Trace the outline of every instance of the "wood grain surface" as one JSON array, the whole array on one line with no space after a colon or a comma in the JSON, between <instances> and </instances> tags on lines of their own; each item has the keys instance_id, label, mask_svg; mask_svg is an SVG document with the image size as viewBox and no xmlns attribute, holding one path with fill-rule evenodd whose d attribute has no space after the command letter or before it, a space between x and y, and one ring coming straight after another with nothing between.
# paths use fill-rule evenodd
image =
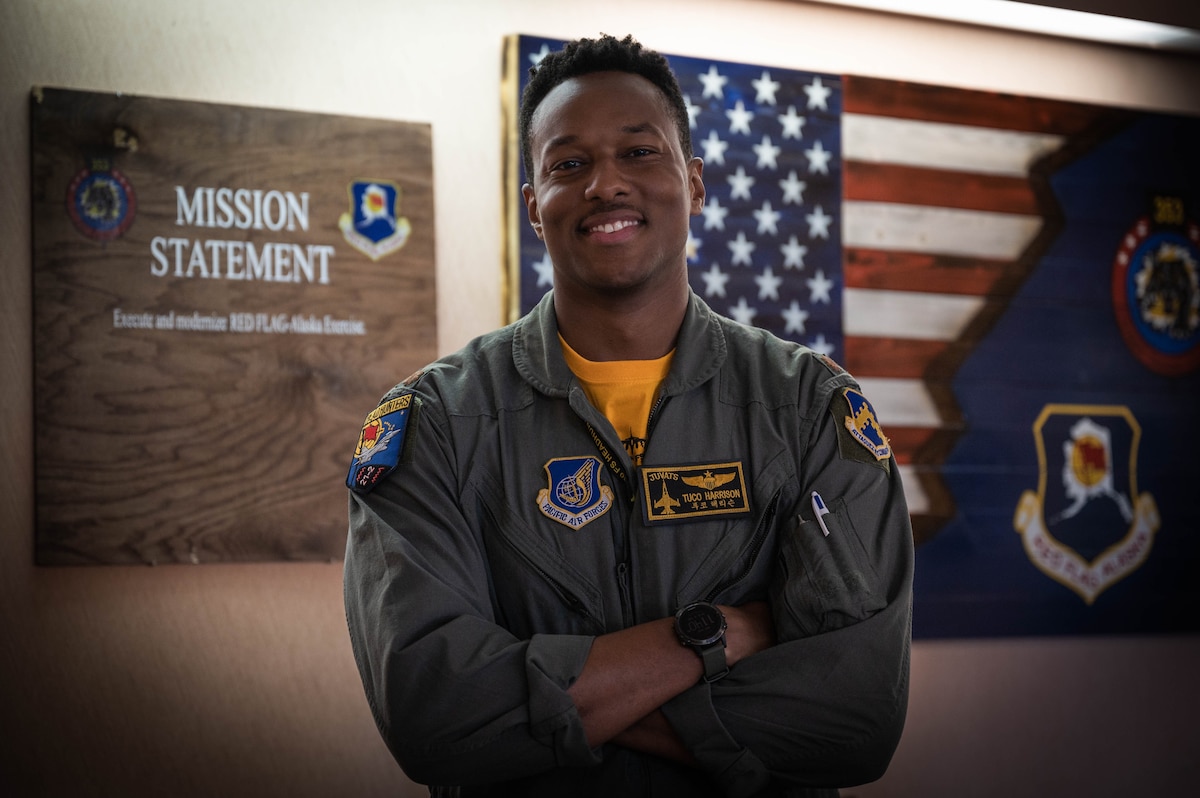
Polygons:
<instances>
[{"instance_id":1,"label":"wood grain surface","mask_svg":"<svg viewBox=\"0 0 1200 798\"><path fill-rule=\"evenodd\" d=\"M38 564L191 563L278 560L330 560L342 557L346 524L345 476L363 419L386 389L434 357L436 336L431 135L428 125L53 89L36 89L31 104L34 265L36 503ZM188 239L179 249L186 267L192 248L255 247L258 252L270 244L328 247L328 279L219 279L201 272L155 274L154 242L172 238ZM308 229L246 229L179 224L178 187L190 198L197 189L224 187L308 195ZM337 223L351 209L350 185L359 180L385 181L399 186L398 215L407 218L413 231L403 247L375 261L348 243ZM68 214L73 180L100 164L120 172L137 198L132 221L122 235L104 241L84 233ZM224 320L224 331L186 328L178 317ZM358 334L326 334L326 318L356 321ZM124 325L143 316L156 322L151 328ZM313 322L313 328L297 333L296 318ZM236 331L231 318L249 322L249 331Z\"/></svg>"}]
</instances>

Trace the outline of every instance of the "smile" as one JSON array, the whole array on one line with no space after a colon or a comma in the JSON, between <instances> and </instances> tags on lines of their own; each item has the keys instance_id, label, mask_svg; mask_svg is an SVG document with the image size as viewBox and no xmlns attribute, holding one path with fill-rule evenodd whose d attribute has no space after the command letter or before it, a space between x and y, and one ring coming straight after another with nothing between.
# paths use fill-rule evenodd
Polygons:
<instances>
[{"instance_id":1,"label":"smile","mask_svg":"<svg viewBox=\"0 0 1200 798\"><path fill-rule=\"evenodd\" d=\"M614 233L623 229L639 225L640 221L630 220L624 220L598 225L588 228L588 233Z\"/></svg>"}]
</instances>

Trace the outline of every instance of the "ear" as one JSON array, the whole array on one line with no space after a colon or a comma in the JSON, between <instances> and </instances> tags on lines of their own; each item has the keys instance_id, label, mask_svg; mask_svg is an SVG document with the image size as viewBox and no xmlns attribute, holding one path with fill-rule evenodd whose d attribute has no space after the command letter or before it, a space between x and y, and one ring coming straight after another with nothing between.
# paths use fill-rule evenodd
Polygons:
<instances>
[{"instance_id":1,"label":"ear","mask_svg":"<svg viewBox=\"0 0 1200 798\"><path fill-rule=\"evenodd\" d=\"M544 240L542 229L542 225L538 211L535 191L530 183L525 183L522 187L522 193L527 209L528 219L533 229L539 240Z\"/></svg>"},{"instance_id":2,"label":"ear","mask_svg":"<svg viewBox=\"0 0 1200 798\"><path fill-rule=\"evenodd\" d=\"M694 156L687 164L687 177L691 195L690 214L694 216L702 213L706 196L706 192L702 177L703 167L703 159Z\"/></svg>"}]
</instances>

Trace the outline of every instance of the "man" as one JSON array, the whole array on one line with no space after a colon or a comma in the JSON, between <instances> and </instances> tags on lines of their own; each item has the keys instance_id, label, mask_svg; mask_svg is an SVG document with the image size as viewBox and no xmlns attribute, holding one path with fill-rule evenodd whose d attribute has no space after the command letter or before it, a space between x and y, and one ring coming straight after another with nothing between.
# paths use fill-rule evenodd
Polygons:
<instances>
[{"instance_id":1,"label":"man","mask_svg":"<svg viewBox=\"0 0 1200 798\"><path fill-rule=\"evenodd\" d=\"M912 568L911 531L899 477L872 409L851 377L829 359L716 315L688 288L685 251L689 218L703 208L702 160L692 157L686 108L666 60L630 39L603 38L572 43L541 61L523 97L520 124L528 184L523 189L529 217L554 263L554 288L528 316L431 365L395 388L368 418L350 473L350 528L345 569L346 607L356 659L379 730L406 773L438 795L603 796L825 795L881 776L898 742L906 711Z\"/></svg>"}]
</instances>

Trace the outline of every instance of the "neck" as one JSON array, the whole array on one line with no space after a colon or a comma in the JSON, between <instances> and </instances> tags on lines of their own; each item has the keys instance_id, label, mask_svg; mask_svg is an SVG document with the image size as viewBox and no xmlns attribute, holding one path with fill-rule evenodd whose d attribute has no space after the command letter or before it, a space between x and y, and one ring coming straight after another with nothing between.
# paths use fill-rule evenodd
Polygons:
<instances>
[{"instance_id":1,"label":"neck","mask_svg":"<svg viewBox=\"0 0 1200 798\"><path fill-rule=\"evenodd\" d=\"M647 360L663 357L672 350L688 304L686 277L681 291L659 292L648 298L632 296L603 297L591 296L582 301L577 301L567 294L555 290L554 304L560 333L575 352L590 361Z\"/></svg>"}]
</instances>

